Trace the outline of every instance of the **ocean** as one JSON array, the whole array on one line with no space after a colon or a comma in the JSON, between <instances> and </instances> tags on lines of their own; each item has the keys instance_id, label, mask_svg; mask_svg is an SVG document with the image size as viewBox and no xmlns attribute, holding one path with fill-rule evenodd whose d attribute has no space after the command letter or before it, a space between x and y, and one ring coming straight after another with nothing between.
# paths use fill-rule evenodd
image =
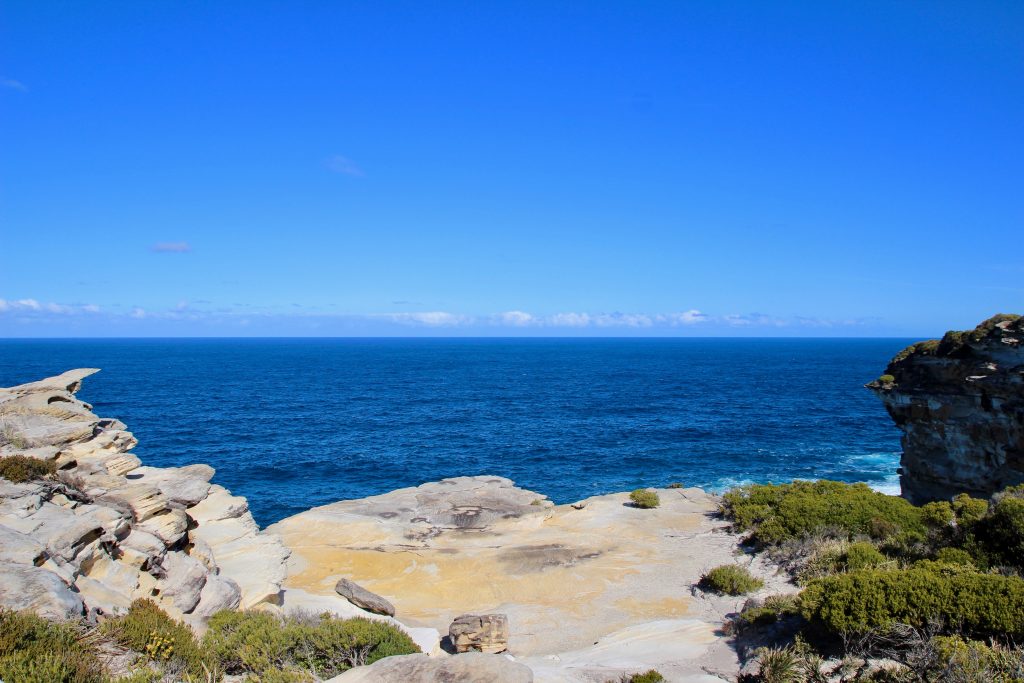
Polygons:
<instances>
[{"instance_id":1,"label":"ocean","mask_svg":"<svg viewBox=\"0 0 1024 683\"><path fill-rule=\"evenodd\" d=\"M898 492L899 433L877 399L862 386L882 373L889 359L912 339L283 339L140 339L0 340L0 387L23 383L78 367L102 367L78 393L101 416L122 419L141 442L134 452L149 466L179 466L204 461L218 470L213 480L246 497L261 526L316 505L377 494L455 475L500 474L561 504L597 494L678 483L720 491L742 483L822 478L865 482L882 491Z\"/></svg>"}]
</instances>

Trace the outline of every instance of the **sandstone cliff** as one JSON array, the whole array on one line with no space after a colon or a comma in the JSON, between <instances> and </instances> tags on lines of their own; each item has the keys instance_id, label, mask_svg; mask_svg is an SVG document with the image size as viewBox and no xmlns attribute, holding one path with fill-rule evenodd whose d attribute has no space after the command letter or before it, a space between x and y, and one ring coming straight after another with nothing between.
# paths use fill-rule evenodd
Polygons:
<instances>
[{"instance_id":1,"label":"sandstone cliff","mask_svg":"<svg viewBox=\"0 0 1024 683\"><path fill-rule=\"evenodd\" d=\"M1024 482L1024 318L1014 315L997 315L968 332L949 332L940 340L931 340L912 345L893 358L882 377L867 385L882 399L891 417L902 432L901 484L904 497L916 503L947 498L962 492L985 497L1007 486Z\"/></svg>"},{"instance_id":2,"label":"sandstone cliff","mask_svg":"<svg viewBox=\"0 0 1024 683\"><path fill-rule=\"evenodd\" d=\"M74 398L84 378L98 371L79 368L53 378L0 390L0 456L20 455L54 463L56 477L15 484L0 477L0 608L31 610L52 618L117 613L137 598L153 598L169 613L201 628L208 617L220 609L279 603L288 554L278 537L260 531L248 510L247 501L210 482L215 470L205 465L166 469L141 466L140 460L130 452L137 442L121 421L94 416L90 405Z\"/></svg>"}]
</instances>

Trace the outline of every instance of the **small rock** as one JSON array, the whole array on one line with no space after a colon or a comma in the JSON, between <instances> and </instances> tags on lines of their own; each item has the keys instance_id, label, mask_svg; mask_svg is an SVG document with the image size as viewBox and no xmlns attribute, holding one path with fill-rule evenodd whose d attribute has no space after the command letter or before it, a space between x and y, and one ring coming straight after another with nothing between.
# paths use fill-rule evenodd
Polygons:
<instances>
[{"instance_id":1,"label":"small rock","mask_svg":"<svg viewBox=\"0 0 1024 683\"><path fill-rule=\"evenodd\" d=\"M395 613L395 608L387 599L369 591L348 579L342 578L337 583L335 587L336 592L354 605L370 612L393 617Z\"/></svg>"},{"instance_id":2,"label":"small rock","mask_svg":"<svg viewBox=\"0 0 1024 683\"><path fill-rule=\"evenodd\" d=\"M486 614L484 615L463 615L455 619L449 628L449 635L452 643L458 653L474 651L486 653L499 653L507 650L509 634L509 627L507 615L503 614Z\"/></svg>"},{"instance_id":3,"label":"small rock","mask_svg":"<svg viewBox=\"0 0 1024 683\"><path fill-rule=\"evenodd\" d=\"M572 508L577 510L581 510L587 507L587 501L580 501L572 504L571 505Z\"/></svg>"}]
</instances>

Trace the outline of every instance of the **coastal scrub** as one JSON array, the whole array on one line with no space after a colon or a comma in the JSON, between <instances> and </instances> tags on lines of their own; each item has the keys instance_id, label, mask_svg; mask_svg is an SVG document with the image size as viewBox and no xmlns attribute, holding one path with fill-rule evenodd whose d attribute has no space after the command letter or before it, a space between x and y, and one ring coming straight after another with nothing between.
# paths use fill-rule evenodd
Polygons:
<instances>
[{"instance_id":1,"label":"coastal scrub","mask_svg":"<svg viewBox=\"0 0 1024 683\"><path fill-rule=\"evenodd\" d=\"M660 498L656 492L645 489L636 489L630 493L630 499L635 507L647 509L656 508L660 505Z\"/></svg>"}]
</instances>

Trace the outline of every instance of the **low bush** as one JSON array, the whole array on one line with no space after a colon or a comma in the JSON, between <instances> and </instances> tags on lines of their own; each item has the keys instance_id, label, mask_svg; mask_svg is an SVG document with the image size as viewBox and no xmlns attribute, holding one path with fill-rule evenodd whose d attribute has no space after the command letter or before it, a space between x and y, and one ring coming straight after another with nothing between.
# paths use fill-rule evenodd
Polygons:
<instances>
[{"instance_id":1,"label":"low bush","mask_svg":"<svg viewBox=\"0 0 1024 683\"><path fill-rule=\"evenodd\" d=\"M887 562L888 558L884 555L873 545L867 542L854 542L848 547L842 559L843 571L855 571L877 567Z\"/></svg>"},{"instance_id":2,"label":"low bush","mask_svg":"<svg viewBox=\"0 0 1024 683\"><path fill-rule=\"evenodd\" d=\"M660 506L660 498L656 492L645 489L636 489L630 493L630 499L635 507L648 509Z\"/></svg>"},{"instance_id":3,"label":"low bush","mask_svg":"<svg viewBox=\"0 0 1024 683\"><path fill-rule=\"evenodd\" d=\"M895 377L890 374L884 374L878 377L877 382L881 384L891 384L895 382Z\"/></svg>"},{"instance_id":4,"label":"low bush","mask_svg":"<svg viewBox=\"0 0 1024 683\"><path fill-rule=\"evenodd\" d=\"M764 584L762 580L755 577L745 568L738 565L730 564L716 567L710 570L700 578L698 586L705 591L734 596L749 593L760 589Z\"/></svg>"},{"instance_id":5,"label":"low bush","mask_svg":"<svg viewBox=\"0 0 1024 683\"><path fill-rule=\"evenodd\" d=\"M652 669L645 672L624 676L620 679L622 683L662 683L666 679L657 671Z\"/></svg>"},{"instance_id":6,"label":"low bush","mask_svg":"<svg viewBox=\"0 0 1024 683\"><path fill-rule=\"evenodd\" d=\"M339 619L326 615L313 618L290 617L282 618L266 612L237 612L225 611L212 616L202 643L228 674L240 675L253 674L264 680L276 675L280 681L298 680L304 670L324 679L331 678L350 668L372 663L384 657L419 652L419 648L405 632L383 621L361 618Z\"/></svg>"},{"instance_id":7,"label":"low bush","mask_svg":"<svg viewBox=\"0 0 1024 683\"><path fill-rule=\"evenodd\" d=\"M82 634L74 624L54 624L29 612L14 612L0 610L0 680L16 683L102 683L105 679L103 666L91 647L83 643Z\"/></svg>"},{"instance_id":8,"label":"low bush","mask_svg":"<svg viewBox=\"0 0 1024 683\"><path fill-rule=\"evenodd\" d=\"M1024 679L1024 649L1003 646L998 643L987 644L983 642L968 640L955 636L934 638L932 643L935 653L934 660L929 668L937 674L945 675L944 681L975 681L989 683L1018 683Z\"/></svg>"},{"instance_id":9,"label":"low bush","mask_svg":"<svg viewBox=\"0 0 1024 683\"><path fill-rule=\"evenodd\" d=\"M775 623L784 618L800 614L800 602L797 595L773 595L767 597L760 606L748 608L741 611L738 618L741 625L762 625Z\"/></svg>"},{"instance_id":10,"label":"low bush","mask_svg":"<svg viewBox=\"0 0 1024 683\"><path fill-rule=\"evenodd\" d=\"M208 673L217 674L218 668L215 659L202 649L190 627L171 618L153 600L139 599L133 602L125 615L104 622L100 629L107 635L122 645L144 655L162 669L184 680L205 680Z\"/></svg>"},{"instance_id":11,"label":"low bush","mask_svg":"<svg viewBox=\"0 0 1024 683\"><path fill-rule=\"evenodd\" d=\"M926 528L922 520L921 510L902 498L875 492L864 483L848 484L823 480L815 482L800 481L781 485L751 485L732 490L723 496L721 511L726 518L732 521L736 530L750 533L751 540L761 546L778 544L789 539L805 537L823 529L836 529L851 539L857 536L899 535L923 538Z\"/></svg>"},{"instance_id":12,"label":"low bush","mask_svg":"<svg viewBox=\"0 0 1024 683\"><path fill-rule=\"evenodd\" d=\"M54 461L46 461L29 456L17 455L12 455L0 458L0 477L15 483L22 483L42 478L52 474L57 470Z\"/></svg>"},{"instance_id":13,"label":"low bush","mask_svg":"<svg viewBox=\"0 0 1024 683\"><path fill-rule=\"evenodd\" d=\"M888 570L870 569L846 573L812 581L801 595L802 614L805 618L838 635L864 632L877 628L887 628L898 622L919 628L937 622L950 631L977 637L1019 638L1024 635L1024 580L1016 577L976 573L967 568L931 562L921 562L906 570Z\"/></svg>"}]
</instances>

